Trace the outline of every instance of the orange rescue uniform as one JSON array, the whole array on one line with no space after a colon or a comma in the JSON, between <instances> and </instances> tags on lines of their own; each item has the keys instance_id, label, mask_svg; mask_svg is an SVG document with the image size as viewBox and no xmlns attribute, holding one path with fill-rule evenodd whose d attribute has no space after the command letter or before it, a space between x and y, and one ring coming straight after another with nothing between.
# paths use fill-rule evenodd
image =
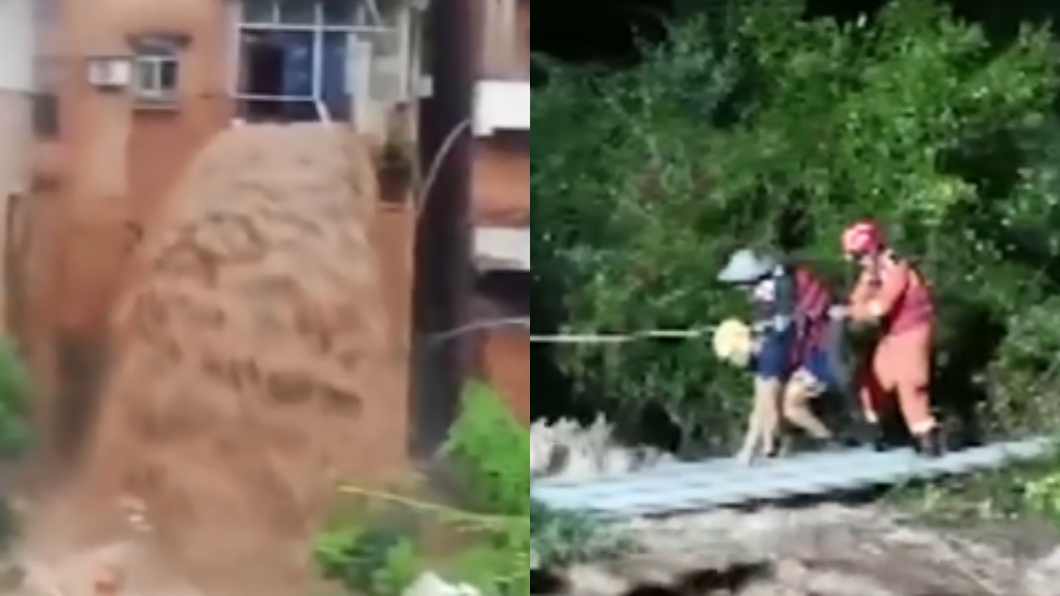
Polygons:
<instances>
[{"instance_id":1,"label":"orange rescue uniform","mask_svg":"<svg viewBox=\"0 0 1060 596\"><path fill-rule=\"evenodd\" d=\"M931 370L931 351L936 317L933 298L925 280L909 263L890 254L884 254L875 266L864 269L850 298L850 316L856 320L879 320L883 335L861 377L861 403L869 422L878 422L878 415L891 395L897 394L901 412L909 429L914 435L921 436L936 429L937 423L932 413L929 389Z\"/></svg>"}]
</instances>

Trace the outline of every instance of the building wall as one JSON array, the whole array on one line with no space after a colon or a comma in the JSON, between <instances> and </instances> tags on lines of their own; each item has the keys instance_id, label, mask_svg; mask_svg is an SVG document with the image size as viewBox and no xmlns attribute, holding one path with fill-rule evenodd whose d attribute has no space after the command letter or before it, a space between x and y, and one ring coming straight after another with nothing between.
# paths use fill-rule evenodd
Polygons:
<instances>
[{"instance_id":1,"label":"building wall","mask_svg":"<svg viewBox=\"0 0 1060 596\"><path fill-rule=\"evenodd\" d=\"M530 206L530 158L529 129L512 131L496 131L476 139L473 185L475 223L479 225L494 225L520 227L526 225ZM530 0L480 0L480 79L530 82Z\"/></svg>"},{"instance_id":2,"label":"building wall","mask_svg":"<svg viewBox=\"0 0 1060 596\"><path fill-rule=\"evenodd\" d=\"M482 27L481 42L481 73L484 78L508 80L528 80L530 71L530 0L480 0L480 22Z\"/></svg>"},{"instance_id":3,"label":"building wall","mask_svg":"<svg viewBox=\"0 0 1060 596\"><path fill-rule=\"evenodd\" d=\"M529 225L530 201L530 159L529 130L521 131L501 131L476 139L473 185L474 217L476 225L523 228ZM483 23L481 73L482 79L530 82L530 0L483 0ZM476 345L477 372L496 386L508 400L515 414L525 423L531 420L530 344L528 329L520 326L507 326L484 332ZM529 317L529 274L510 272L484 276L477 289L474 318L482 320Z\"/></svg>"},{"instance_id":4,"label":"building wall","mask_svg":"<svg viewBox=\"0 0 1060 596\"><path fill-rule=\"evenodd\" d=\"M34 84L33 65L36 46L34 32L34 0L0 0L0 39L4 40L4 50L0 55L0 137L3 141L0 145L0 214L7 214L15 197L25 193L29 185L28 156L32 148L32 92ZM9 226L5 225L0 228L0 261L4 268L2 274L5 280L11 277L9 262L12 255L7 254ZM6 309L12 298L8 292L0 292L0 308ZM8 320L0 323L0 330L6 331Z\"/></svg>"},{"instance_id":5,"label":"building wall","mask_svg":"<svg viewBox=\"0 0 1060 596\"><path fill-rule=\"evenodd\" d=\"M127 257L129 223L146 228L178 175L198 149L228 121L229 106L222 94L226 78L225 41L223 2L196 0L158 4L143 0L102 0L92 3L64 0L48 52L56 65L60 128L57 139L38 148L37 184L49 186L49 200L62 203L57 215L61 244L55 248L56 291L67 297L56 316L58 328L65 333L97 334L104 325ZM181 60L181 104L177 110L148 112L136 110L130 95L93 88L87 81L83 64L91 56L128 53L128 36L170 32L186 35L192 40Z\"/></svg>"},{"instance_id":6,"label":"building wall","mask_svg":"<svg viewBox=\"0 0 1060 596\"><path fill-rule=\"evenodd\" d=\"M25 158L31 143L32 126L30 94L34 88L34 58L36 46L34 31L34 0L0 0L0 37L3 41L3 52L0 56L0 129L4 142L0 150L0 193L23 192L28 187L27 166Z\"/></svg>"},{"instance_id":7,"label":"building wall","mask_svg":"<svg viewBox=\"0 0 1060 596\"><path fill-rule=\"evenodd\" d=\"M23 335L29 345L31 364L44 391L63 392L63 387L78 386L83 380L63 362L78 361L77 354L105 351L109 317L122 284L130 256L131 229L151 229L175 181L198 150L232 121L233 102L228 98L231 42L228 2L221 0L185 0L166 2L151 0L60 0L60 16L48 36L47 51L56 63L61 129L57 139L37 142L33 152L34 196L31 248L22 265L27 287L22 307ZM173 109L138 109L129 94L103 91L87 84L83 65L86 57L129 52L128 37L151 34L180 34L189 40L180 59L180 103ZM393 324L395 373L403 387L407 380L407 346L411 268L411 218L402 206L381 207L374 236L386 277L384 283ZM392 409L393 440L404 442L408 414L402 407ZM0 96L0 131L6 122L4 97ZM0 184L4 184L4 167L0 163Z\"/></svg>"},{"instance_id":8,"label":"building wall","mask_svg":"<svg viewBox=\"0 0 1060 596\"><path fill-rule=\"evenodd\" d=\"M516 416L526 424L531 421L531 393L530 344L526 328L518 325L496 327L483 332L474 344L477 351L476 373L499 389L506 398ZM498 271L481 276L477 283L475 299L473 303L473 317L479 320L507 320L529 317L531 281L525 272Z\"/></svg>"},{"instance_id":9,"label":"building wall","mask_svg":"<svg viewBox=\"0 0 1060 596\"><path fill-rule=\"evenodd\" d=\"M474 214L476 225L521 227L528 225L530 202L530 174L529 133L502 133L494 136L477 139L475 150L476 159L473 180Z\"/></svg>"}]
</instances>

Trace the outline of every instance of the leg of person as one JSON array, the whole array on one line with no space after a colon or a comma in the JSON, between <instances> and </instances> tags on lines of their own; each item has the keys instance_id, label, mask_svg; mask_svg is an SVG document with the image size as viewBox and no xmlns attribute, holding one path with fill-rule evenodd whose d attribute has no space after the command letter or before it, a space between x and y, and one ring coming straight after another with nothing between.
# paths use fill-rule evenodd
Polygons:
<instances>
[{"instance_id":1,"label":"leg of person","mask_svg":"<svg viewBox=\"0 0 1060 596\"><path fill-rule=\"evenodd\" d=\"M838 404L842 409L847 426L864 425L863 416L858 390L858 372L862 366L850 338L846 319L834 319L829 322L822 350L828 374L828 391L842 402Z\"/></svg>"},{"instance_id":2,"label":"leg of person","mask_svg":"<svg viewBox=\"0 0 1060 596\"><path fill-rule=\"evenodd\" d=\"M783 386L782 380L788 367L790 350L790 334L786 332L772 332L765 335L755 362L754 399L743 444L736 458L745 463L750 463L759 455L773 455L776 449L777 435L780 429L780 403Z\"/></svg>"},{"instance_id":3,"label":"leg of person","mask_svg":"<svg viewBox=\"0 0 1060 596\"><path fill-rule=\"evenodd\" d=\"M756 430L753 442L746 440L744 448L741 452L740 461L748 463L758 456L773 457L776 453L778 448L780 428L780 396L782 389L782 384L779 379L771 377L755 377L754 384L754 403L752 417L752 425ZM749 431L748 438L753 435Z\"/></svg>"},{"instance_id":4,"label":"leg of person","mask_svg":"<svg viewBox=\"0 0 1060 596\"><path fill-rule=\"evenodd\" d=\"M883 450L887 447L879 413L885 409L887 393L878 376L874 363L868 363L859 374L859 388L858 388L864 426L862 440L871 445L877 450Z\"/></svg>"},{"instance_id":5,"label":"leg of person","mask_svg":"<svg viewBox=\"0 0 1060 596\"><path fill-rule=\"evenodd\" d=\"M939 426L932 411L929 389L930 379L930 354L932 335L930 325L924 325L923 327L911 329L889 339L889 349L893 351L894 372L900 409L909 431L913 435L918 452L927 456L936 457L942 454L943 446Z\"/></svg>"},{"instance_id":6,"label":"leg of person","mask_svg":"<svg viewBox=\"0 0 1060 596\"><path fill-rule=\"evenodd\" d=\"M826 384L812 369L812 365L808 363L794 373L784 389L782 412L784 419L805 432L814 439L820 441L831 441L834 437L832 432L822 420L813 411L811 405L812 400L821 396L827 388Z\"/></svg>"}]
</instances>

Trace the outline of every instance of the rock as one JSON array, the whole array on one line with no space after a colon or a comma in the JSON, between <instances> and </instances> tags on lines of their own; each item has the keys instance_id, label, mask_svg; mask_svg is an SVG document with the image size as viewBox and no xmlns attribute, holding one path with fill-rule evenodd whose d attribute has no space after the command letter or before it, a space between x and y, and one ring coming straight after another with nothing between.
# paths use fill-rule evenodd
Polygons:
<instances>
[{"instance_id":1,"label":"rock","mask_svg":"<svg viewBox=\"0 0 1060 596\"><path fill-rule=\"evenodd\" d=\"M1024 578L1023 587L1026 596L1055 596L1060 590L1060 547L1054 552L1034 563L1028 570Z\"/></svg>"},{"instance_id":2,"label":"rock","mask_svg":"<svg viewBox=\"0 0 1060 596\"><path fill-rule=\"evenodd\" d=\"M915 521L878 508L856 508L828 505L798 510L769 509L750 513L722 512L679 516L665 520L639 519L624 525L635 542L632 554L570 569L564 575L567 594L582 596L623 596L651 586L663 587L680 596L727 594L746 596L1056 596L1060 577L1060 552L1034 564L1026 575L1034 559L1018 555L1004 545L978 542L950 532L915 525Z\"/></svg>"},{"instance_id":3,"label":"rock","mask_svg":"<svg viewBox=\"0 0 1060 596\"><path fill-rule=\"evenodd\" d=\"M403 596L482 596L481 592L474 588L465 584L450 584L435 574L433 573L424 573L407 589L403 592Z\"/></svg>"}]
</instances>

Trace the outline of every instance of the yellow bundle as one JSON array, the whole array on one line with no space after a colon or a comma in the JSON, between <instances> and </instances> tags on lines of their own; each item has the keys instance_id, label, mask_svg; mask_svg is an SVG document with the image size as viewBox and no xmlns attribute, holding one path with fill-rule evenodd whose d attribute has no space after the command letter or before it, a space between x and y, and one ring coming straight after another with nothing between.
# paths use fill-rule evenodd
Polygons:
<instances>
[{"instance_id":1,"label":"yellow bundle","mask_svg":"<svg viewBox=\"0 0 1060 596\"><path fill-rule=\"evenodd\" d=\"M736 366L743 367L747 366L750 361L754 348L754 337L751 328L743 322L737 319L726 319L716 327L713 337L713 348L717 357L723 361L728 362Z\"/></svg>"}]
</instances>

